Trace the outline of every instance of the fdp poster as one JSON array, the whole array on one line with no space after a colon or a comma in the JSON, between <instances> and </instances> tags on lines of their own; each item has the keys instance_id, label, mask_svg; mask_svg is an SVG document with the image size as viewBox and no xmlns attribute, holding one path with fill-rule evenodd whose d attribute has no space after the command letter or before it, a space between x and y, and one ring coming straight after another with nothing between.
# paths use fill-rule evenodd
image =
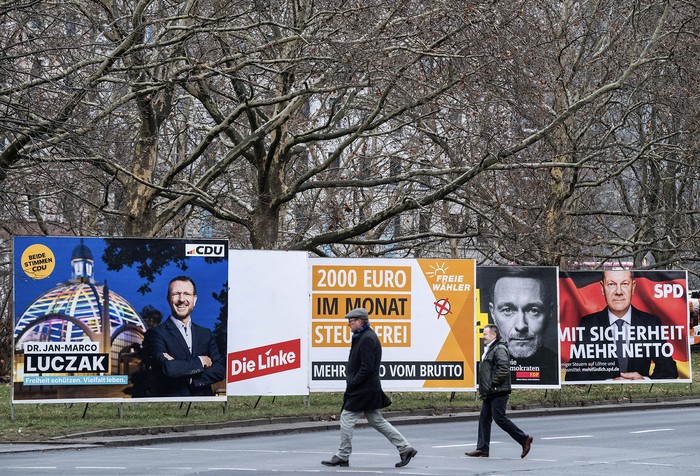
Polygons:
<instances>
[{"instance_id":1,"label":"fdp poster","mask_svg":"<svg viewBox=\"0 0 700 476\"><path fill-rule=\"evenodd\" d=\"M371 326L378 335L383 349L381 375L383 389L391 391L442 391L475 390L474 314L475 278L475 262L471 260L417 259L311 259L311 374L310 383L312 391L343 391L345 387L345 367L351 342L351 333L345 315L354 308L363 307L368 311Z\"/></svg>"},{"instance_id":2,"label":"fdp poster","mask_svg":"<svg viewBox=\"0 0 700 476\"><path fill-rule=\"evenodd\" d=\"M602 271L560 271L560 313L562 364L565 371L563 383L610 383L691 382L688 318L687 277L686 271L606 270Z\"/></svg>"},{"instance_id":3,"label":"fdp poster","mask_svg":"<svg viewBox=\"0 0 700 476\"><path fill-rule=\"evenodd\" d=\"M306 252L250 250L246 251L230 250L229 328L227 394L236 396L253 395L308 395L308 346L309 324L308 258Z\"/></svg>"},{"instance_id":4,"label":"fdp poster","mask_svg":"<svg viewBox=\"0 0 700 476\"><path fill-rule=\"evenodd\" d=\"M511 381L513 388L560 388L559 328L558 315L558 267L488 267L478 266L476 271L477 281L477 340L478 358L483 350L481 332L487 323L494 324L498 327L502 339L506 341L510 353Z\"/></svg>"},{"instance_id":5,"label":"fdp poster","mask_svg":"<svg viewBox=\"0 0 700 476\"><path fill-rule=\"evenodd\" d=\"M228 242L223 240L51 237L14 237L14 340L12 401L16 403L120 401L135 398L145 401L225 400L225 367L228 265ZM149 335L152 345L145 345Z\"/></svg>"}]
</instances>

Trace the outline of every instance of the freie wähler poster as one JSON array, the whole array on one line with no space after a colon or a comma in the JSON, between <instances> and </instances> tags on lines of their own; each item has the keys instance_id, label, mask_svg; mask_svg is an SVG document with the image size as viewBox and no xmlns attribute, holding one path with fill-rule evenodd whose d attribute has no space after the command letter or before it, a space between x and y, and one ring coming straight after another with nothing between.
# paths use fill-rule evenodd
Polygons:
<instances>
[{"instance_id":1,"label":"freie w\u00e4hler poster","mask_svg":"<svg viewBox=\"0 0 700 476\"><path fill-rule=\"evenodd\" d=\"M380 373L383 389L389 391L444 391L475 390L474 312L475 280L475 262L471 260L423 259L380 259L321 258L310 260L311 274L311 391L343 391L345 387L345 368L351 343L351 333L345 315L354 308L363 307L368 311L370 324L380 340L383 352Z\"/></svg>"}]
</instances>

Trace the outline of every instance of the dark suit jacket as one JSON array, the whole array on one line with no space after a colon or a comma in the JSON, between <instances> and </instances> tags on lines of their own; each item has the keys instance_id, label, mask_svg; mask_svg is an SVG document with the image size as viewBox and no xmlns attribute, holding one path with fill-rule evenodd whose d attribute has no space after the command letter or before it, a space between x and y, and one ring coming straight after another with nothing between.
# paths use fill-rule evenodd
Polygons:
<instances>
[{"instance_id":1,"label":"dark suit jacket","mask_svg":"<svg viewBox=\"0 0 700 476\"><path fill-rule=\"evenodd\" d=\"M376 333L369 327L352 340L349 358L346 367L346 390L344 396L343 409L356 412L378 409L382 408L382 391L379 372L382 354L381 344Z\"/></svg>"},{"instance_id":2,"label":"dark suit jacket","mask_svg":"<svg viewBox=\"0 0 700 476\"><path fill-rule=\"evenodd\" d=\"M606 358L582 359L570 360L564 380L569 381L603 380L615 378L620 374L617 359L613 357ZM671 357L655 356L644 356L646 357L629 358L627 372L637 372L642 376L654 379L676 379L678 375L676 363ZM590 330L595 327L600 328L606 328L610 326L607 307L603 310L583 317L577 327L584 327L583 340L575 344L586 344L593 343ZM630 327L657 327L661 325L660 319L656 316L644 312L632 307ZM664 343L664 341L631 339L629 343ZM587 370L587 367L595 367L604 368L609 370ZM656 364L652 374L650 368L652 361ZM570 368L581 368L579 372L568 370Z\"/></svg>"},{"instance_id":3,"label":"dark suit jacket","mask_svg":"<svg viewBox=\"0 0 700 476\"><path fill-rule=\"evenodd\" d=\"M192 337L192 352L191 354L182 335L169 317L163 323L148 330L145 335L144 346L149 357L153 376L153 382L152 396L158 396L177 397L182 396L213 396L211 384L223 380L225 376L225 366L212 334L209 329L191 323ZM208 356L212 361L212 366L205 369L199 359L199 355ZM168 353L175 360L167 360L162 353Z\"/></svg>"}]
</instances>

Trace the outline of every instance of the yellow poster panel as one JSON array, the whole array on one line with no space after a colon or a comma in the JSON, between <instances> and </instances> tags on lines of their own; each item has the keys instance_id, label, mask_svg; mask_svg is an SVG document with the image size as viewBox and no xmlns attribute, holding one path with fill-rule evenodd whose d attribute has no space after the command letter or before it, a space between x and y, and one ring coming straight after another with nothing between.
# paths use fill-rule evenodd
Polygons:
<instances>
[{"instance_id":1,"label":"yellow poster panel","mask_svg":"<svg viewBox=\"0 0 700 476\"><path fill-rule=\"evenodd\" d=\"M411 299L411 294L339 294L314 293L312 301L312 319L343 319L346 314L353 309L360 307L365 308L374 320L379 319L410 319Z\"/></svg>"},{"instance_id":2,"label":"yellow poster panel","mask_svg":"<svg viewBox=\"0 0 700 476\"><path fill-rule=\"evenodd\" d=\"M398 266L392 267L367 265L361 266L318 265L313 267L312 284L312 292L348 291L369 292L410 292L411 286L411 266Z\"/></svg>"},{"instance_id":3,"label":"yellow poster panel","mask_svg":"<svg viewBox=\"0 0 700 476\"><path fill-rule=\"evenodd\" d=\"M383 347L380 375L383 388L388 391L438 391L471 390L475 388L474 319L475 264L472 260L402 259L339 259L311 261L311 391L341 391L344 387L344 367L353 337L344 316L351 310L362 306L367 310L371 327L376 333Z\"/></svg>"},{"instance_id":4,"label":"yellow poster panel","mask_svg":"<svg viewBox=\"0 0 700 476\"><path fill-rule=\"evenodd\" d=\"M348 348L351 343L351 331L346 322L313 321L312 324L312 347L343 347ZM392 347L410 347L411 343L411 325L407 322L380 322L372 322L372 328L377 335L383 347L387 348Z\"/></svg>"},{"instance_id":5,"label":"yellow poster panel","mask_svg":"<svg viewBox=\"0 0 700 476\"><path fill-rule=\"evenodd\" d=\"M450 331L437 356L437 361L463 361L465 365L463 377L464 381L452 380L426 380L424 384L425 388L440 387L475 387L476 383L475 374L475 348L473 339L475 323L475 260L451 260L442 262L431 259L419 259L418 262L423 272L435 299L434 305L437 313L448 322Z\"/></svg>"}]
</instances>

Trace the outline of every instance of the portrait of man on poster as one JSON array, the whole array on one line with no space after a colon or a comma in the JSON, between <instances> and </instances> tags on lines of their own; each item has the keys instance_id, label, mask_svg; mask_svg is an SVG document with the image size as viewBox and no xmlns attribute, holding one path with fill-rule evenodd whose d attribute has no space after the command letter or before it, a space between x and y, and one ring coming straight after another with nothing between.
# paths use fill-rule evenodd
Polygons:
<instances>
[{"instance_id":1,"label":"portrait of man on poster","mask_svg":"<svg viewBox=\"0 0 700 476\"><path fill-rule=\"evenodd\" d=\"M152 364L153 396L176 397L205 397L215 395L211 385L225 378L226 364L217 347L214 337L209 329L193 323L192 315L197 301L197 290L193 279L188 276L177 276L170 281L167 291L167 298L172 314L161 324L148 330L145 337L144 346Z\"/></svg>"},{"instance_id":2,"label":"portrait of man on poster","mask_svg":"<svg viewBox=\"0 0 700 476\"><path fill-rule=\"evenodd\" d=\"M607 270L601 273L600 290L605 299L606 307L597 312L582 317L577 325L574 356L566 365L565 381L613 380L622 381L657 379L678 379L677 364L667 351L670 346L665 340L659 337L664 326L658 316L642 311L631 305L637 284L632 270Z\"/></svg>"},{"instance_id":3,"label":"portrait of man on poster","mask_svg":"<svg viewBox=\"0 0 700 476\"><path fill-rule=\"evenodd\" d=\"M558 385L560 368L558 345L557 292L557 277L556 268L538 267L500 267L491 269L491 284L487 299L490 322L497 326L502 337L506 343L511 357L512 383L519 384Z\"/></svg>"}]
</instances>

